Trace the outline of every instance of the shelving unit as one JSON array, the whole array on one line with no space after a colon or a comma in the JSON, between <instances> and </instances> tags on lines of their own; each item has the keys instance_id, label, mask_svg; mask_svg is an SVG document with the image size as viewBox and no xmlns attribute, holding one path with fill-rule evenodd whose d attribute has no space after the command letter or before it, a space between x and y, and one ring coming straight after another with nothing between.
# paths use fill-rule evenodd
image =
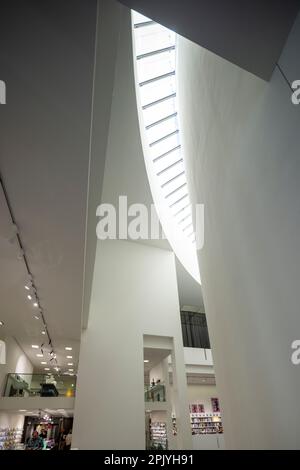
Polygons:
<instances>
[{"instance_id":1,"label":"shelving unit","mask_svg":"<svg viewBox=\"0 0 300 470\"><path fill-rule=\"evenodd\" d=\"M152 443L155 448L159 448L164 450L167 449L167 439L166 424L162 422L153 422L155 423L151 423L150 429L151 435L151 439Z\"/></svg>"},{"instance_id":2,"label":"shelving unit","mask_svg":"<svg viewBox=\"0 0 300 470\"><path fill-rule=\"evenodd\" d=\"M218 411L218 413L190 413L191 430L193 435L198 434L219 434L223 433L223 429L221 415ZM176 418L173 414L172 418L173 430L173 435L177 434Z\"/></svg>"},{"instance_id":3,"label":"shelving unit","mask_svg":"<svg viewBox=\"0 0 300 470\"><path fill-rule=\"evenodd\" d=\"M192 434L219 434L223 432L221 417L220 413L219 412L215 413L191 413L190 415Z\"/></svg>"},{"instance_id":4,"label":"shelving unit","mask_svg":"<svg viewBox=\"0 0 300 470\"><path fill-rule=\"evenodd\" d=\"M23 430L22 428L1 428L0 431L0 450L14 450L18 449L22 447L21 441Z\"/></svg>"}]
</instances>

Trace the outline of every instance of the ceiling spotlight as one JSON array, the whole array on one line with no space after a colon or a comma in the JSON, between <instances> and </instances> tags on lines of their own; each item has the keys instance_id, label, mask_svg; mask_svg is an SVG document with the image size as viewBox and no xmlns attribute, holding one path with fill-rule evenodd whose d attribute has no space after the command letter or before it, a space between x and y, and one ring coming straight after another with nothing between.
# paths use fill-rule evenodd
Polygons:
<instances>
[{"instance_id":1,"label":"ceiling spotlight","mask_svg":"<svg viewBox=\"0 0 300 470\"><path fill-rule=\"evenodd\" d=\"M44 369L45 371L49 371L51 369L46 367Z\"/></svg>"},{"instance_id":2,"label":"ceiling spotlight","mask_svg":"<svg viewBox=\"0 0 300 470\"><path fill-rule=\"evenodd\" d=\"M32 348L35 349L39 349L39 346L37 345L32 345Z\"/></svg>"},{"instance_id":3,"label":"ceiling spotlight","mask_svg":"<svg viewBox=\"0 0 300 470\"><path fill-rule=\"evenodd\" d=\"M41 363L42 365L46 365L48 363L46 361L42 361Z\"/></svg>"},{"instance_id":4,"label":"ceiling spotlight","mask_svg":"<svg viewBox=\"0 0 300 470\"><path fill-rule=\"evenodd\" d=\"M68 369L69 372L73 372L75 370L73 369Z\"/></svg>"},{"instance_id":5,"label":"ceiling spotlight","mask_svg":"<svg viewBox=\"0 0 300 470\"><path fill-rule=\"evenodd\" d=\"M23 286L25 287L25 289L29 291L30 289L31 288L27 285Z\"/></svg>"},{"instance_id":6,"label":"ceiling spotlight","mask_svg":"<svg viewBox=\"0 0 300 470\"><path fill-rule=\"evenodd\" d=\"M19 412L26 412L28 410L24 409L20 409Z\"/></svg>"},{"instance_id":7,"label":"ceiling spotlight","mask_svg":"<svg viewBox=\"0 0 300 470\"><path fill-rule=\"evenodd\" d=\"M70 366L73 366L73 363L69 363L66 365Z\"/></svg>"},{"instance_id":8,"label":"ceiling spotlight","mask_svg":"<svg viewBox=\"0 0 300 470\"><path fill-rule=\"evenodd\" d=\"M144 362L145 363L149 363L149 360L145 359Z\"/></svg>"},{"instance_id":9,"label":"ceiling spotlight","mask_svg":"<svg viewBox=\"0 0 300 470\"><path fill-rule=\"evenodd\" d=\"M46 331L44 330L42 330L41 334L44 335L46 335Z\"/></svg>"},{"instance_id":10,"label":"ceiling spotlight","mask_svg":"<svg viewBox=\"0 0 300 470\"><path fill-rule=\"evenodd\" d=\"M4 322L2 321L0 321L0 327L3 326L4 326Z\"/></svg>"},{"instance_id":11,"label":"ceiling spotlight","mask_svg":"<svg viewBox=\"0 0 300 470\"><path fill-rule=\"evenodd\" d=\"M38 307L38 303L36 302L34 302L33 305L34 307Z\"/></svg>"},{"instance_id":12,"label":"ceiling spotlight","mask_svg":"<svg viewBox=\"0 0 300 470\"><path fill-rule=\"evenodd\" d=\"M34 315L34 317L37 321L38 320L41 318L37 315Z\"/></svg>"},{"instance_id":13,"label":"ceiling spotlight","mask_svg":"<svg viewBox=\"0 0 300 470\"><path fill-rule=\"evenodd\" d=\"M41 358L42 356L43 358L43 354L36 354L36 356Z\"/></svg>"},{"instance_id":14,"label":"ceiling spotlight","mask_svg":"<svg viewBox=\"0 0 300 470\"><path fill-rule=\"evenodd\" d=\"M27 295L27 298L30 300L32 300L32 296L31 295Z\"/></svg>"},{"instance_id":15,"label":"ceiling spotlight","mask_svg":"<svg viewBox=\"0 0 300 470\"><path fill-rule=\"evenodd\" d=\"M70 351L72 351L72 347L65 347L65 350Z\"/></svg>"},{"instance_id":16,"label":"ceiling spotlight","mask_svg":"<svg viewBox=\"0 0 300 470\"><path fill-rule=\"evenodd\" d=\"M53 368L57 371L59 371L59 368L57 367Z\"/></svg>"},{"instance_id":17,"label":"ceiling spotlight","mask_svg":"<svg viewBox=\"0 0 300 470\"><path fill-rule=\"evenodd\" d=\"M69 355L67 355L66 358L69 359L73 359L73 356Z\"/></svg>"}]
</instances>

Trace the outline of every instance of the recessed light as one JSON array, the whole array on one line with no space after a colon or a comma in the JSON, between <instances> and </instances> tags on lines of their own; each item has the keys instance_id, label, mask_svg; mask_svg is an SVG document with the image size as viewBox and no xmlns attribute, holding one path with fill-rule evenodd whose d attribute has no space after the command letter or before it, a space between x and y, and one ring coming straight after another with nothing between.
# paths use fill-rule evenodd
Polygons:
<instances>
[{"instance_id":1,"label":"recessed light","mask_svg":"<svg viewBox=\"0 0 300 470\"><path fill-rule=\"evenodd\" d=\"M149 360L145 359L144 362L145 363L149 363Z\"/></svg>"},{"instance_id":2,"label":"recessed light","mask_svg":"<svg viewBox=\"0 0 300 470\"><path fill-rule=\"evenodd\" d=\"M42 335L46 335L46 331L43 330L41 333Z\"/></svg>"},{"instance_id":3,"label":"recessed light","mask_svg":"<svg viewBox=\"0 0 300 470\"><path fill-rule=\"evenodd\" d=\"M42 358L43 356L43 354L36 354L36 356Z\"/></svg>"},{"instance_id":4,"label":"recessed light","mask_svg":"<svg viewBox=\"0 0 300 470\"><path fill-rule=\"evenodd\" d=\"M48 363L46 361L42 361L41 363L42 365L46 365Z\"/></svg>"},{"instance_id":5,"label":"recessed light","mask_svg":"<svg viewBox=\"0 0 300 470\"><path fill-rule=\"evenodd\" d=\"M70 366L73 366L73 363L69 363L66 365Z\"/></svg>"},{"instance_id":6,"label":"recessed light","mask_svg":"<svg viewBox=\"0 0 300 470\"><path fill-rule=\"evenodd\" d=\"M72 351L72 347L65 347L65 350L70 351Z\"/></svg>"},{"instance_id":7,"label":"recessed light","mask_svg":"<svg viewBox=\"0 0 300 470\"><path fill-rule=\"evenodd\" d=\"M0 327L3 326L4 326L4 322L2 321L0 321Z\"/></svg>"},{"instance_id":8,"label":"recessed light","mask_svg":"<svg viewBox=\"0 0 300 470\"><path fill-rule=\"evenodd\" d=\"M41 318L37 315L34 315L34 317L37 321L38 320Z\"/></svg>"},{"instance_id":9,"label":"recessed light","mask_svg":"<svg viewBox=\"0 0 300 470\"><path fill-rule=\"evenodd\" d=\"M33 350L34 349L38 349L40 347L37 345L32 345Z\"/></svg>"},{"instance_id":10,"label":"recessed light","mask_svg":"<svg viewBox=\"0 0 300 470\"><path fill-rule=\"evenodd\" d=\"M66 358L68 359L72 359L74 357L70 355L67 355Z\"/></svg>"},{"instance_id":11,"label":"recessed light","mask_svg":"<svg viewBox=\"0 0 300 470\"><path fill-rule=\"evenodd\" d=\"M20 409L19 412L26 412L28 410L24 409Z\"/></svg>"},{"instance_id":12,"label":"recessed light","mask_svg":"<svg viewBox=\"0 0 300 470\"><path fill-rule=\"evenodd\" d=\"M30 300L32 300L32 296L30 295L29 295L26 297Z\"/></svg>"},{"instance_id":13,"label":"recessed light","mask_svg":"<svg viewBox=\"0 0 300 470\"><path fill-rule=\"evenodd\" d=\"M34 307L38 307L38 303L36 302L34 302L33 305Z\"/></svg>"},{"instance_id":14,"label":"recessed light","mask_svg":"<svg viewBox=\"0 0 300 470\"><path fill-rule=\"evenodd\" d=\"M44 368L44 370L49 371L51 369L49 368Z\"/></svg>"},{"instance_id":15,"label":"recessed light","mask_svg":"<svg viewBox=\"0 0 300 470\"><path fill-rule=\"evenodd\" d=\"M69 372L73 372L75 370L73 369L68 369Z\"/></svg>"},{"instance_id":16,"label":"recessed light","mask_svg":"<svg viewBox=\"0 0 300 470\"><path fill-rule=\"evenodd\" d=\"M26 285L25 286L24 285L25 289L29 291L30 289L30 287Z\"/></svg>"}]
</instances>

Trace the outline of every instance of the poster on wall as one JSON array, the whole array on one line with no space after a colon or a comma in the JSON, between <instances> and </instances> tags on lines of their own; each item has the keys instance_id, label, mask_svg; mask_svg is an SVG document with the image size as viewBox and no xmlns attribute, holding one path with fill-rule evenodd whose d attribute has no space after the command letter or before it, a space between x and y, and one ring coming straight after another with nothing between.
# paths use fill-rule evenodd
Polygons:
<instances>
[{"instance_id":1,"label":"poster on wall","mask_svg":"<svg viewBox=\"0 0 300 470\"><path fill-rule=\"evenodd\" d=\"M204 405L202 404L191 404L190 406L189 404L190 412L191 413L204 413Z\"/></svg>"},{"instance_id":2,"label":"poster on wall","mask_svg":"<svg viewBox=\"0 0 300 470\"><path fill-rule=\"evenodd\" d=\"M212 408L213 412L220 412L219 399L217 398L211 398Z\"/></svg>"}]
</instances>

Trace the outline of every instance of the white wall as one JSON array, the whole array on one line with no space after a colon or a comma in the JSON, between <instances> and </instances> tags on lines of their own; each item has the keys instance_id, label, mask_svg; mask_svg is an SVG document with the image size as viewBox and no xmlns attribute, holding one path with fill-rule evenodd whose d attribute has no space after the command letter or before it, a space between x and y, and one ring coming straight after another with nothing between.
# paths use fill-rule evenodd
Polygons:
<instances>
[{"instance_id":1,"label":"white wall","mask_svg":"<svg viewBox=\"0 0 300 470\"><path fill-rule=\"evenodd\" d=\"M300 335L299 296L300 262L299 238L300 234L300 160L299 155L300 107L291 103L291 90L277 67L270 82L264 82L190 42L182 38L179 42L179 95L189 182L193 201L205 204L205 245L199 256L204 300L211 342L219 394L222 406L226 444L228 448L299 448L299 419L300 368L291 363L291 343ZM284 50L285 71L300 69L289 63L289 56L299 64L299 42L294 42L294 34ZM298 54L286 54L290 48ZM300 19L295 28L300 28Z\"/></svg>"},{"instance_id":2,"label":"white wall","mask_svg":"<svg viewBox=\"0 0 300 470\"><path fill-rule=\"evenodd\" d=\"M211 404L211 398L218 398L218 394L217 389L215 385L187 384L187 395L189 404L203 404L205 408L205 413L211 413L213 412ZM170 388L171 394L171 401L173 401L173 389L172 384ZM174 413L174 408L173 411Z\"/></svg>"},{"instance_id":3,"label":"white wall","mask_svg":"<svg viewBox=\"0 0 300 470\"><path fill-rule=\"evenodd\" d=\"M88 328L82 336L76 399L73 445L82 449L143 449L145 444L144 413L144 392L143 334L173 337L176 356L177 376L183 378L180 388L179 400L183 434L183 446L191 447L190 434L186 432L189 427L182 340L174 257L173 253L145 245L124 241L113 241L98 242L91 302L90 316Z\"/></svg>"},{"instance_id":4,"label":"white wall","mask_svg":"<svg viewBox=\"0 0 300 470\"><path fill-rule=\"evenodd\" d=\"M3 394L6 382L6 377L8 373L17 373L22 376L22 374L31 374L33 371L33 367L30 361L26 355L13 337L7 337L2 339L6 342L6 365L0 365L0 397ZM29 383L28 377L24 376L24 379Z\"/></svg>"},{"instance_id":5,"label":"white wall","mask_svg":"<svg viewBox=\"0 0 300 470\"><path fill-rule=\"evenodd\" d=\"M0 429L7 428L23 428L24 422L24 416L23 414L19 414L6 412L0 412Z\"/></svg>"}]
</instances>

